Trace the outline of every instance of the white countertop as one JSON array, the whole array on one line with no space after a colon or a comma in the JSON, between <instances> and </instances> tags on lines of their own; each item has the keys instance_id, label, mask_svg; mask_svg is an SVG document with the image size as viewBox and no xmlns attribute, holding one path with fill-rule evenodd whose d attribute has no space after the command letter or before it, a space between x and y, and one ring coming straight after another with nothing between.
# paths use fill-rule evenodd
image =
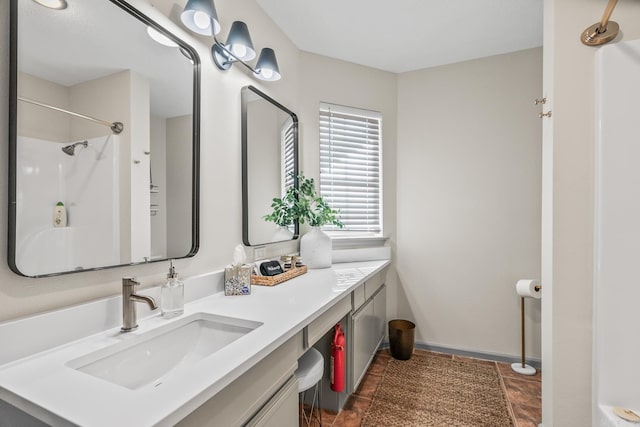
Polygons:
<instances>
[{"instance_id":1,"label":"white countertop","mask_svg":"<svg viewBox=\"0 0 640 427\"><path fill-rule=\"evenodd\" d=\"M169 320L157 315L139 320L139 328L133 332L121 333L118 327L0 366L0 398L52 425L111 426L119 425L146 426L172 426L216 394L293 336L370 277L386 267L390 261L368 261L333 265L330 269L315 270L274 287L252 286L252 295L227 297L221 292L185 304L185 314ZM160 387L131 390L80 372L65 365L69 361L131 338L195 313L207 313L262 322L261 326L218 351L199 361L179 376L168 378Z\"/></svg>"}]
</instances>

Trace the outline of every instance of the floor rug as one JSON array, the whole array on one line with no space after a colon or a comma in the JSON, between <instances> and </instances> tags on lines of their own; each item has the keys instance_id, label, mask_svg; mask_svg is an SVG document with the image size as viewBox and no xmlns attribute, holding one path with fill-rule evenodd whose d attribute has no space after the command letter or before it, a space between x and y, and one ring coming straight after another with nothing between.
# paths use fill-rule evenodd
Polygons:
<instances>
[{"instance_id":1,"label":"floor rug","mask_svg":"<svg viewBox=\"0 0 640 427\"><path fill-rule=\"evenodd\" d=\"M411 426L430 427L514 427L495 364L470 363L432 355L415 353L409 361L391 359L387 365L383 378L374 395L372 403L363 418L362 427L407 427Z\"/></svg>"}]
</instances>

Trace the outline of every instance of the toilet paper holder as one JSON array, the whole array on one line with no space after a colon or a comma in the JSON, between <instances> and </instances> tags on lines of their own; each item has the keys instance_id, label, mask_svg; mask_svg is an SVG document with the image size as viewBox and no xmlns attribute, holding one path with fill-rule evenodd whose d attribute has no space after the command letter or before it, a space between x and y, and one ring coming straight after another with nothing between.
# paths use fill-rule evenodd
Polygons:
<instances>
[{"instance_id":1,"label":"toilet paper holder","mask_svg":"<svg viewBox=\"0 0 640 427\"><path fill-rule=\"evenodd\" d=\"M511 364L511 368L516 372L525 375L535 375L537 369L525 363L525 298L529 297L538 299L541 298L541 293L542 287L537 280L519 280L516 285L516 292L521 298L521 362L516 362Z\"/></svg>"}]
</instances>

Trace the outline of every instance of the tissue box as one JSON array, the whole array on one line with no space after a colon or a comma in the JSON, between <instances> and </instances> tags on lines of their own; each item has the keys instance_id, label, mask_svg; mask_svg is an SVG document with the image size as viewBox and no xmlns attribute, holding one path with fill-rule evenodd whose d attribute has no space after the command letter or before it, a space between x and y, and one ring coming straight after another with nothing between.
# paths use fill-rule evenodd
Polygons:
<instances>
[{"instance_id":1,"label":"tissue box","mask_svg":"<svg viewBox=\"0 0 640 427\"><path fill-rule=\"evenodd\" d=\"M231 266L225 268L225 281L224 288L226 296L241 295L249 295L251 292L251 279L252 267L248 265L243 265L239 266Z\"/></svg>"}]
</instances>

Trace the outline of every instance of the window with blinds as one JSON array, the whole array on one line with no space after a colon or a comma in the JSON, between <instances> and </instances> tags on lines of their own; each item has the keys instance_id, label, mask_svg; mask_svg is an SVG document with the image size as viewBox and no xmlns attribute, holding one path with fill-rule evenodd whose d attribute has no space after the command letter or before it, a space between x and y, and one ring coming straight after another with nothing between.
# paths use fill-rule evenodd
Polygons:
<instances>
[{"instance_id":1,"label":"window with blinds","mask_svg":"<svg viewBox=\"0 0 640 427\"><path fill-rule=\"evenodd\" d=\"M354 232L366 234L378 234L382 232L381 144L381 113L322 103L320 107L320 192L323 198L331 207L340 211L340 218L344 225L343 229L333 226L326 226L324 230Z\"/></svg>"},{"instance_id":2,"label":"window with blinds","mask_svg":"<svg viewBox=\"0 0 640 427\"><path fill-rule=\"evenodd\" d=\"M281 196L285 194L288 188L294 185L295 174L294 143L294 132L295 132L293 120L289 117L283 124L281 130L281 179L280 181L282 186L281 191Z\"/></svg>"}]
</instances>

